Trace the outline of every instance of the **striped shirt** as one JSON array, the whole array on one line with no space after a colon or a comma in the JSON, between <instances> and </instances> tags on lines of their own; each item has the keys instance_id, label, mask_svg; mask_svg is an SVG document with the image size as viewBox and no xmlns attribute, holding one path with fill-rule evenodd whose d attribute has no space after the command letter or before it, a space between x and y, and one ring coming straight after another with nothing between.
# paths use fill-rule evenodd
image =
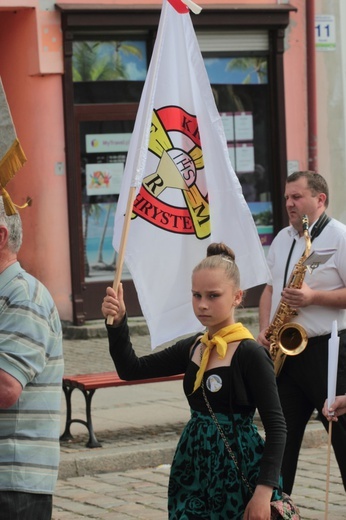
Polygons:
<instances>
[{"instance_id":1,"label":"striped shirt","mask_svg":"<svg viewBox=\"0 0 346 520\"><path fill-rule=\"evenodd\" d=\"M0 368L15 378L22 384L23 390L17 402L9 409L0 409L0 490L5 490L52 494L57 480L60 451L59 440L62 379L64 370L61 325L57 309L47 289L36 279L24 271L17 261L0 274Z\"/></svg>"}]
</instances>

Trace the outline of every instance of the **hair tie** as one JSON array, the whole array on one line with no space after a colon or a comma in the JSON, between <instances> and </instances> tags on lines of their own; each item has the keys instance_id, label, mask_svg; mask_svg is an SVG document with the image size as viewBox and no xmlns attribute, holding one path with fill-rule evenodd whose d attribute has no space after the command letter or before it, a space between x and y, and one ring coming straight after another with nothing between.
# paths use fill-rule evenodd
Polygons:
<instances>
[{"instance_id":1,"label":"hair tie","mask_svg":"<svg viewBox=\"0 0 346 520\"><path fill-rule=\"evenodd\" d=\"M221 258L225 261L233 264L234 262L235 261L223 255L221 255Z\"/></svg>"}]
</instances>

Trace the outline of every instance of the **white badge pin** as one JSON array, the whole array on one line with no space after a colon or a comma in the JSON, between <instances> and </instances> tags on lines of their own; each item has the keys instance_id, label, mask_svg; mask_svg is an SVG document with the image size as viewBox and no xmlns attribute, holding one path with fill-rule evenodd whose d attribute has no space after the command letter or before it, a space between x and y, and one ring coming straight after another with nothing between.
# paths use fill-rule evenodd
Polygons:
<instances>
[{"instance_id":1,"label":"white badge pin","mask_svg":"<svg viewBox=\"0 0 346 520\"><path fill-rule=\"evenodd\" d=\"M218 392L222 387L222 381L221 377L215 374L213 374L209 376L206 381L206 385L209 391L215 393L213 392Z\"/></svg>"}]
</instances>

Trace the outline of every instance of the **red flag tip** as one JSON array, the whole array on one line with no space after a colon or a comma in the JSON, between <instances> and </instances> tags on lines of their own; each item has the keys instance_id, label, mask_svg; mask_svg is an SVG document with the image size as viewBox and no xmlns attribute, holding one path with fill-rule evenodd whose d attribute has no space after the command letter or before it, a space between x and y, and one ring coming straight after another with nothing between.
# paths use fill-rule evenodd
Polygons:
<instances>
[{"instance_id":1,"label":"red flag tip","mask_svg":"<svg viewBox=\"0 0 346 520\"><path fill-rule=\"evenodd\" d=\"M199 14L201 11L203 9L191 0L168 0L168 1L177 12L181 14L185 14L189 12L189 8L194 14Z\"/></svg>"},{"instance_id":2,"label":"red flag tip","mask_svg":"<svg viewBox=\"0 0 346 520\"><path fill-rule=\"evenodd\" d=\"M181 0L168 0L168 1L177 12L181 14L185 14L190 11L189 10L186 4Z\"/></svg>"}]
</instances>

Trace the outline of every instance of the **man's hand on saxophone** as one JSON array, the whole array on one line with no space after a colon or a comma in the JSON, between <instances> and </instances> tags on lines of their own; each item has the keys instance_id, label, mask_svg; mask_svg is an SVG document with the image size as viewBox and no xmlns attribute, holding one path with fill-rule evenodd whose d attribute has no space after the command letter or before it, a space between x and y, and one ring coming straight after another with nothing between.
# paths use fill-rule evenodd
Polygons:
<instances>
[{"instance_id":1,"label":"man's hand on saxophone","mask_svg":"<svg viewBox=\"0 0 346 520\"><path fill-rule=\"evenodd\" d=\"M281 294L283 301L288 304L291 308L297 309L311 305L314 303L314 291L304 282L300 289L296 288L292 288L288 287L284 288Z\"/></svg>"},{"instance_id":2,"label":"man's hand on saxophone","mask_svg":"<svg viewBox=\"0 0 346 520\"><path fill-rule=\"evenodd\" d=\"M267 326L266 328L260 331L257 337L257 342L261 345L268 349L269 349L270 345L270 342L267 340L265 335L267 330Z\"/></svg>"},{"instance_id":3,"label":"man's hand on saxophone","mask_svg":"<svg viewBox=\"0 0 346 520\"><path fill-rule=\"evenodd\" d=\"M267 331L270 321L271 306L272 296L272 285L266 285L261 296L261 301L265 303L259 308L259 328L260 332L257 338L257 342L262 345L269 350L270 344L265 335Z\"/></svg>"}]
</instances>

